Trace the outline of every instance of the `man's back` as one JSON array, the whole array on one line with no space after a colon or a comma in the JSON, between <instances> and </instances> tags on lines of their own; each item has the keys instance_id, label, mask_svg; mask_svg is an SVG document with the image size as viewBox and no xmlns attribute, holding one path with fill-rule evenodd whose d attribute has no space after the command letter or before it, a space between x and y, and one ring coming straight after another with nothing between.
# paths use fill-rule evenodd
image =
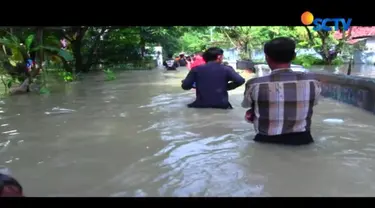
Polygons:
<instances>
[{"instance_id":1,"label":"man's back","mask_svg":"<svg viewBox=\"0 0 375 208\"><path fill-rule=\"evenodd\" d=\"M254 111L255 115L254 120L254 127L259 134L269 136L310 131L311 119L313 111L313 106L317 103L321 90L320 83L314 78L313 74L296 72L289 69L280 69L278 70L274 70L270 75L249 80L246 84L245 99L243 101L252 103L254 107ZM246 107L246 103L242 104Z\"/></svg>"},{"instance_id":2,"label":"man's back","mask_svg":"<svg viewBox=\"0 0 375 208\"><path fill-rule=\"evenodd\" d=\"M228 100L228 90L233 89L243 84L245 81L241 76L232 69L219 63L213 62L209 62L209 63L192 68L187 77L184 81L182 85L182 89L190 89L193 83L196 82L196 101L189 105L189 107L208 108L230 108L231 106ZM227 83L231 81L234 83L235 87L231 87Z\"/></svg>"}]
</instances>

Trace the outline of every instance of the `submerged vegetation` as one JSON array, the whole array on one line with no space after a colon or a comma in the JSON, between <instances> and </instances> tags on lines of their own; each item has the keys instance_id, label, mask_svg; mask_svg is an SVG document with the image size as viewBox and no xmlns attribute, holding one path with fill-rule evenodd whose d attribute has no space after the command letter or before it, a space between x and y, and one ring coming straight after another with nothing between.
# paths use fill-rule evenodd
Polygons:
<instances>
[{"instance_id":1,"label":"submerged vegetation","mask_svg":"<svg viewBox=\"0 0 375 208\"><path fill-rule=\"evenodd\" d=\"M116 80L116 71L127 70L150 70L156 67L155 52L151 49L156 46L161 46L164 53L160 55L165 57L169 54L177 55L181 50L188 54L204 50L209 47L214 46L225 48L233 48L238 51L241 59L252 59L251 55L254 51L261 50L266 41L279 36L287 36L296 39L298 49L313 49L318 55L299 55L293 63L307 67L323 64L335 65L342 64L343 60L338 54L350 54L352 48L345 43L345 35L340 41L333 38L332 32L316 32L307 27L254 27L250 26L228 27L197 27L175 26L153 27L149 26L119 27L110 27L69 26L65 27L39 27L1 28L0 33L0 78L4 94L14 94L32 91L42 94L50 93L47 80L51 76L56 77L62 84L81 80L86 72L97 71L102 73L107 81Z\"/></svg>"}]
</instances>

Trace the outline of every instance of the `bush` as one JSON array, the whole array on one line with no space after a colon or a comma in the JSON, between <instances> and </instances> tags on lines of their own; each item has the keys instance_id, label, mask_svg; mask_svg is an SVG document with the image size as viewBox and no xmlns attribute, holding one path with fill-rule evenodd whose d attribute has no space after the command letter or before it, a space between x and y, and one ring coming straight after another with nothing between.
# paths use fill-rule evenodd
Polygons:
<instances>
[{"instance_id":1,"label":"bush","mask_svg":"<svg viewBox=\"0 0 375 208\"><path fill-rule=\"evenodd\" d=\"M299 55L294 59L292 63L297 65L301 65L306 68L308 68L312 66L313 65L324 65L324 61L320 58L317 57L313 55Z\"/></svg>"},{"instance_id":2,"label":"bush","mask_svg":"<svg viewBox=\"0 0 375 208\"><path fill-rule=\"evenodd\" d=\"M308 68L314 65L325 65L324 61L319 57L317 57L313 55L299 55L294 59L292 63L294 64L301 65L306 68ZM332 61L332 65L341 65L344 63L344 59L342 57L338 57Z\"/></svg>"},{"instance_id":3,"label":"bush","mask_svg":"<svg viewBox=\"0 0 375 208\"><path fill-rule=\"evenodd\" d=\"M253 59L251 60L255 63L265 63L266 62L264 58L259 58L257 59Z\"/></svg>"},{"instance_id":4,"label":"bush","mask_svg":"<svg viewBox=\"0 0 375 208\"><path fill-rule=\"evenodd\" d=\"M332 61L332 65L340 65L344 64L344 59L342 57L338 57Z\"/></svg>"}]
</instances>

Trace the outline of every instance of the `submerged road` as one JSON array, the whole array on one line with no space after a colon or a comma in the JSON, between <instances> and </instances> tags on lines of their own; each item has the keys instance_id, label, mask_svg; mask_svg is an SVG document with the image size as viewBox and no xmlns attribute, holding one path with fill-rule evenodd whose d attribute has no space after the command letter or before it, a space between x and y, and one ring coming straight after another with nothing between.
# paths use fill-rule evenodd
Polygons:
<instances>
[{"instance_id":1,"label":"submerged road","mask_svg":"<svg viewBox=\"0 0 375 208\"><path fill-rule=\"evenodd\" d=\"M325 98L316 109L311 130L317 143L307 147L293 147L259 144L253 142L254 131L252 126L243 120L244 110L240 106L244 85L231 93L230 100L235 109L231 110L195 109L187 109L185 105L195 98L194 91L182 91L180 87L181 79L186 75L186 71L167 73L159 71L141 71L118 74L118 79L110 82L103 82L103 77L91 75L81 82L54 88L53 93L48 96L31 95L10 97L0 102L0 165L10 168L15 176L23 185L27 196L375 196L375 190L375 127L374 116L354 107ZM343 119L344 123L328 124L323 121L328 118Z\"/></svg>"}]
</instances>

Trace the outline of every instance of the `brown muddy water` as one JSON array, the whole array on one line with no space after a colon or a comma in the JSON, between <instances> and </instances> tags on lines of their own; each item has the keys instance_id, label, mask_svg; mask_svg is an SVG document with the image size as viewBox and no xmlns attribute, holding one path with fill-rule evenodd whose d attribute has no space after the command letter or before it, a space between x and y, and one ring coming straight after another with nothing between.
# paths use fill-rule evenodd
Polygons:
<instances>
[{"instance_id":1,"label":"brown muddy water","mask_svg":"<svg viewBox=\"0 0 375 208\"><path fill-rule=\"evenodd\" d=\"M244 86L231 92L230 100L235 109L231 110L189 109L185 105L194 100L194 92L181 90L180 81L187 74L185 70L175 73L165 73L158 70L121 73L116 81L104 82L101 76L91 75L81 82L54 89L51 95L45 96L34 95L16 96L0 101L0 166L8 167L24 187L27 196L239 196L375 196L375 117L359 109L327 99L323 100L315 110L312 131L316 143L307 147L289 147L254 143L252 139L254 135L253 127L243 120L245 110L240 107ZM344 119L344 123L328 124L322 121L329 118Z\"/></svg>"}]
</instances>

